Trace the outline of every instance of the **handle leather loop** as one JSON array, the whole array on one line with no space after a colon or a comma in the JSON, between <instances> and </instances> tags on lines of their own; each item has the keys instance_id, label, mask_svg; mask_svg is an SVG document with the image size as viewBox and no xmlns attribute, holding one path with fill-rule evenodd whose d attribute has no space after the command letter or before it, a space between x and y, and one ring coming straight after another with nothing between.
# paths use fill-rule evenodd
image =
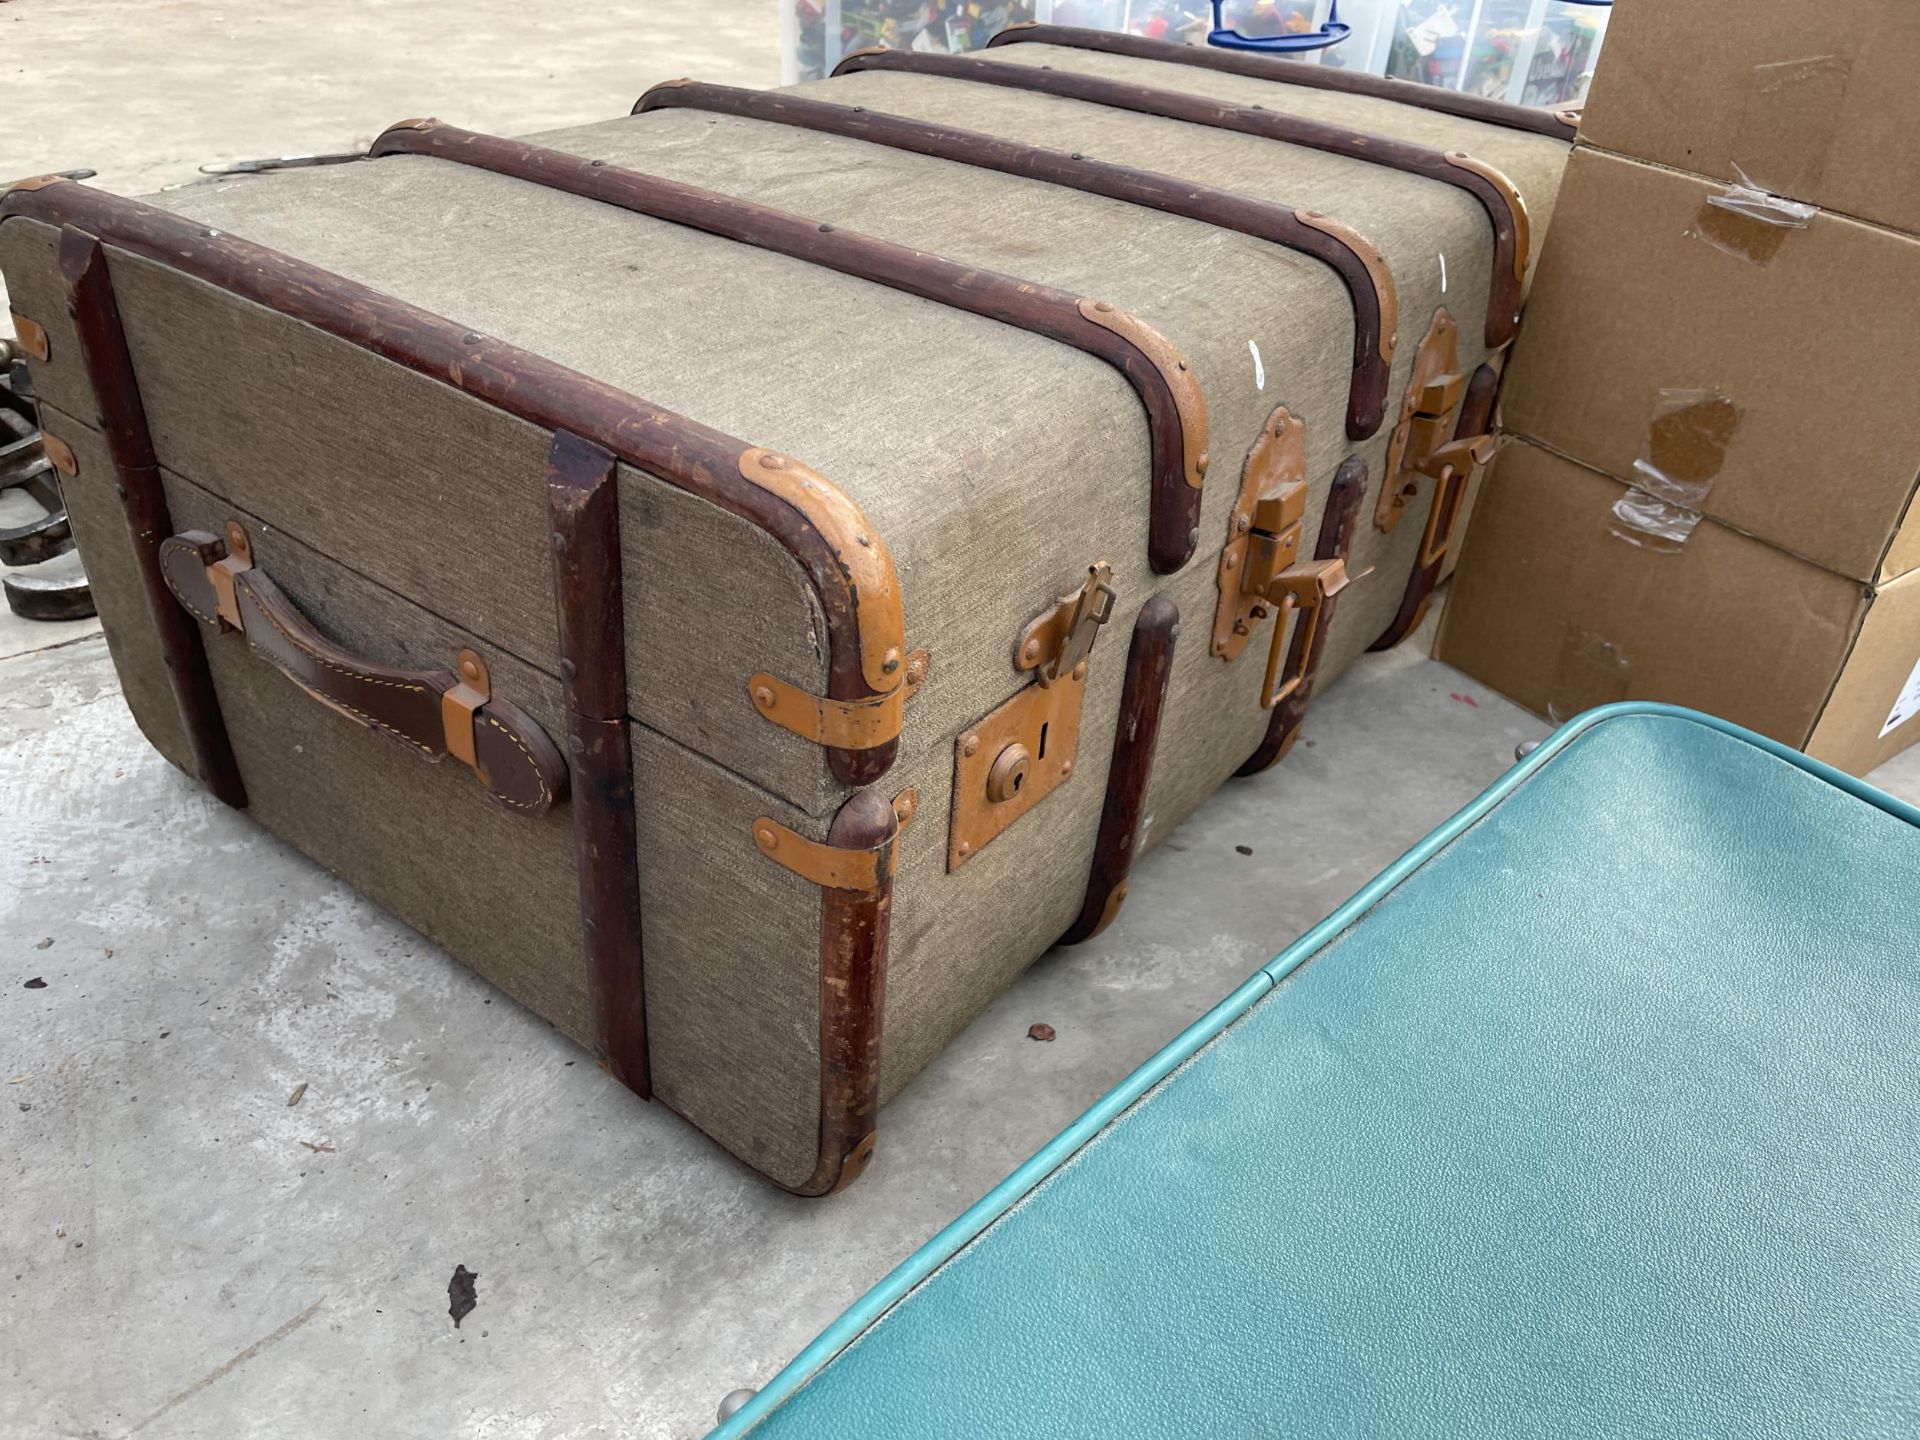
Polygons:
<instances>
[{"instance_id":1,"label":"handle leather loop","mask_svg":"<svg viewBox=\"0 0 1920 1440\"><path fill-rule=\"evenodd\" d=\"M485 665L469 651L462 654L460 675L442 669L406 669L378 664L352 654L324 639L266 573L254 568L245 531L231 523L226 538L192 530L162 541L159 559L167 585L181 605L204 624L243 635L250 648L314 698L360 726L386 734L436 764L450 753L471 767L494 802L528 814L542 814L567 793L565 760L538 724L517 707L491 696Z\"/></svg>"}]
</instances>

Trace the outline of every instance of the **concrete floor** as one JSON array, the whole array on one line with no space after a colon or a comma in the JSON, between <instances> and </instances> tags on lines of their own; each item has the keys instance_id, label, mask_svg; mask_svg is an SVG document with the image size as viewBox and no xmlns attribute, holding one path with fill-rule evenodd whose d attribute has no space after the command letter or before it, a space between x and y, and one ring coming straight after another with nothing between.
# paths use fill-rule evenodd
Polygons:
<instances>
[{"instance_id":1,"label":"concrete floor","mask_svg":"<svg viewBox=\"0 0 1920 1440\"><path fill-rule=\"evenodd\" d=\"M549 1029L307 862L206 798L144 745L119 699L104 644L87 629L0 623L0 805L10 825L0 889L0 1437L88 1436L679 1437L703 1434L727 1390L761 1383L841 1308L1182 1027L1505 769L1515 745L1547 728L1409 646L1365 661L1320 700L1301 748L1269 776L1234 784L1143 864L1117 926L1095 943L1046 957L886 1111L877 1163L847 1196L805 1203L775 1193L678 1121L623 1092ZM132 194L189 177L199 161L361 144L391 119L423 112L509 133L617 113L653 80L689 71L740 84L773 80L773 6L463 0L459 7L300 0L259 7L194 0L0 0L0 71L11 83L0 176L84 164ZM445 1288L456 1263L478 1272L478 1308L455 1330ZM1920 799L1920 755L1876 778ZM1052 1045L1025 1038L1035 1020L1057 1029Z\"/></svg>"}]
</instances>

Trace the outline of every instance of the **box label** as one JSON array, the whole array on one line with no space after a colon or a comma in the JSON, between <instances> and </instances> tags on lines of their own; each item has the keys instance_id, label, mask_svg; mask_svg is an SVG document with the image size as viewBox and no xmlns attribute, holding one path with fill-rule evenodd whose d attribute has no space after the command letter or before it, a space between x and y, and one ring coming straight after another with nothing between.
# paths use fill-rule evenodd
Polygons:
<instances>
[{"instance_id":1,"label":"box label","mask_svg":"<svg viewBox=\"0 0 1920 1440\"><path fill-rule=\"evenodd\" d=\"M1920 714L1920 662L1916 662L1880 734L1880 738L1884 738L1900 725Z\"/></svg>"}]
</instances>

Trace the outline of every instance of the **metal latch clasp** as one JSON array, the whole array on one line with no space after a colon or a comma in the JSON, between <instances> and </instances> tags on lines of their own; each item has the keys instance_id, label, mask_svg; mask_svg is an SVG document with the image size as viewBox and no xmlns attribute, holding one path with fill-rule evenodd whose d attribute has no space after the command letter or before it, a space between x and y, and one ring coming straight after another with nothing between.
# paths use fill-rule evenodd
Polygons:
<instances>
[{"instance_id":1,"label":"metal latch clasp","mask_svg":"<svg viewBox=\"0 0 1920 1440\"><path fill-rule=\"evenodd\" d=\"M1263 592L1270 598L1277 597L1279 606L1259 702L1266 709L1272 709L1303 684L1315 648L1313 643L1326 603L1350 583L1344 558L1294 564L1271 579ZM1289 675L1281 676L1286 649L1289 617L1298 611L1301 642L1292 649L1302 658L1299 668Z\"/></svg>"},{"instance_id":2,"label":"metal latch clasp","mask_svg":"<svg viewBox=\"0 0 1920 1440\"><path fill-rule=\"evenodd\" d=\"M1091 649L1117 604L1110 563L1102 561L1090 566L1084 583L1026 626L1014 648L1015 669L1034 672L1035 682L961 732L956 747L948 858L948 871L957 870L1073 774Z\"/></svg>"}]
</instances>

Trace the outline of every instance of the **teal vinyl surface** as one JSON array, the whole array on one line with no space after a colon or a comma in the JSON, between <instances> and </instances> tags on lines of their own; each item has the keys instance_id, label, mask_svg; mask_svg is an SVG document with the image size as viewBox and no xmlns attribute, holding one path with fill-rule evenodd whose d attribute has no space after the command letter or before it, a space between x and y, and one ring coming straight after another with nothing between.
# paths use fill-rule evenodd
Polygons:
<instances>
[{"instance_id":1,"label":"teal vinyl surface","mask_svg":"<svg viewBox=\"0 0 1920 1440\"><path fill-rule=\"evenodd\" d=\"M1920 815L1868 787L1724 723L1655 706L1620 706L1581 717L1198 1024L850 1310L716 1436L772 1438L1448 1435L1909 1436L1920 1434L1920 955L1911 927L1920 881Z\"/></svg>"}]
</instances>

